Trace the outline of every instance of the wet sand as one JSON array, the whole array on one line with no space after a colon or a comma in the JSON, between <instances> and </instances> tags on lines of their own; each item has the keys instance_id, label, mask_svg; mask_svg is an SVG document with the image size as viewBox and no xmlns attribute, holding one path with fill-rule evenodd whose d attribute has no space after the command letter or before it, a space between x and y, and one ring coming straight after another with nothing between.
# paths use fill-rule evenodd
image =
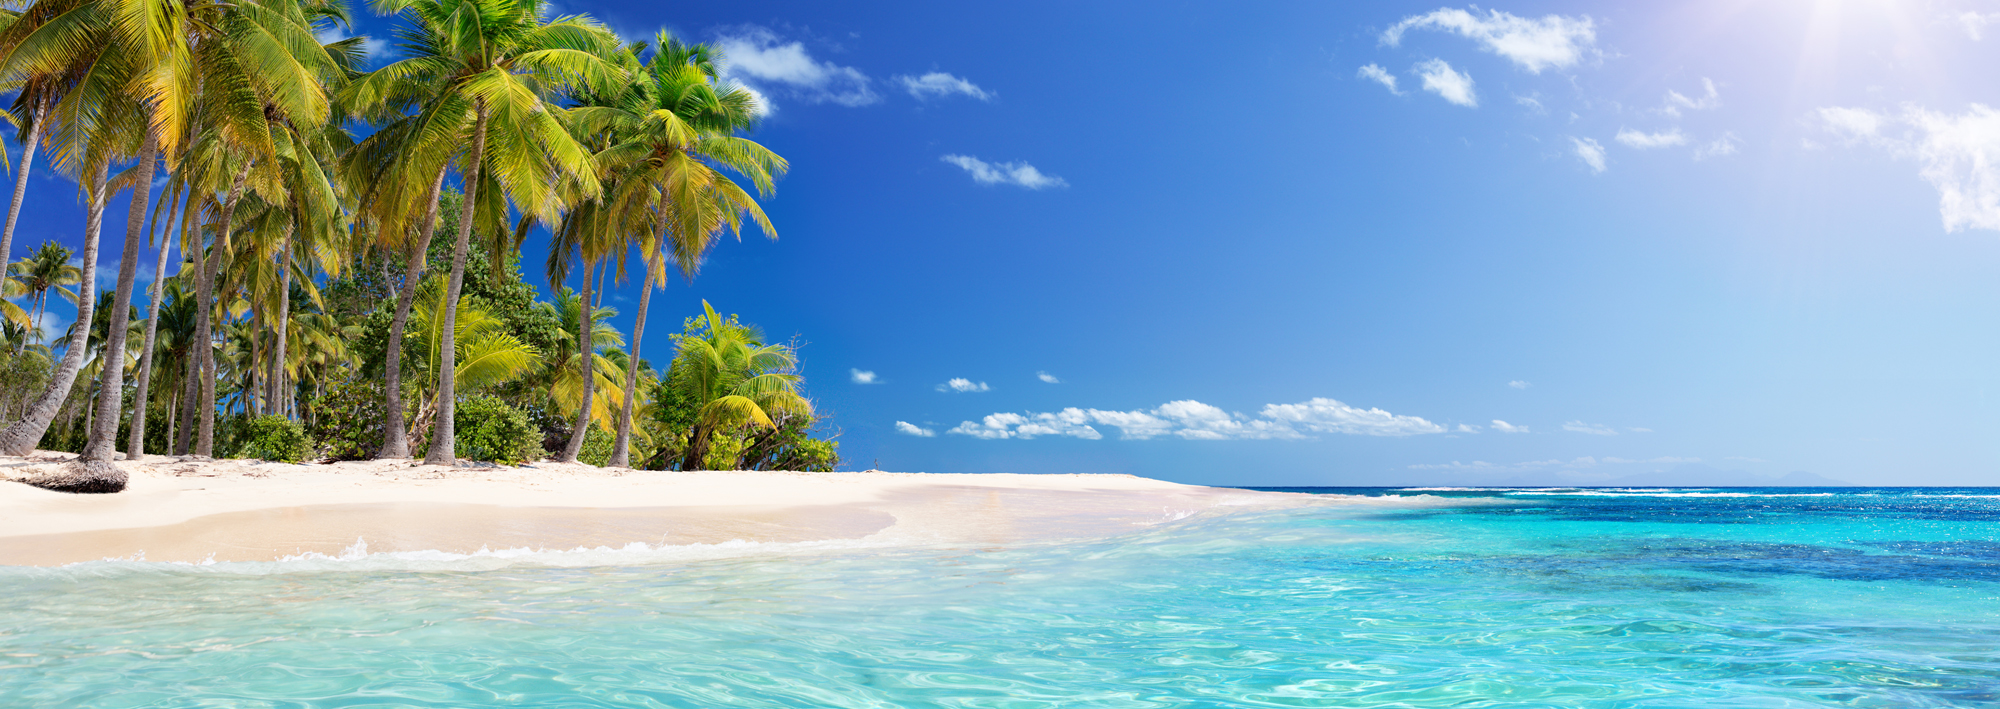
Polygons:
<instances>
[{"instance_id":1,"label":"wet sand","mask_svg":"<svg viewBox=\"0 0 2000 709\"><path fill-rule=\"evenodd\" d=\"M523 467L439 467L388 460L300 466L237 460L213 461L156 456L140 463L120 462L132 479L125 493L73 496L0 481L0 565L53 565L113 558L190 562L271 560L311 553L335 555L363 540L370 552L423 551L469 553L484 549L564 549L601 546L711 544L731 541L786 542L850 539L900 543L994 544L1113 535L1223 507L1294 505L1307 497L1185 485L1125 475L1070 475L635 471L546 462ZM70 458L62 453L40 453L26 458L0 457L0 476L16 481L37 475Z\"/></svg>"}]
</instances>

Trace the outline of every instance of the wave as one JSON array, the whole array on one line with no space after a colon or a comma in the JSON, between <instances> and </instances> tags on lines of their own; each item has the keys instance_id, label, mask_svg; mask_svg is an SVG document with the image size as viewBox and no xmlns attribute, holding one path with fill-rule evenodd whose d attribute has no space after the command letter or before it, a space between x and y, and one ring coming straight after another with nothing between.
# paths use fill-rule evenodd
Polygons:
<instances>
[{"instance_id":1,"label":"wave","mask_svg":"<svg viewBox=\"0 0 2000 709\"><path fill-rule=\"evenodd\" d=\"M1535 495L1568 496L1624 497L1695 498L1770 498L1793 497L1832 497L1842 493L1762 493L1681 491L1669 489L1653 490L1573 489L1566 491L1523 491L1506 493L1512 495L1526 494Z\"/></svg>"}]
</instances>

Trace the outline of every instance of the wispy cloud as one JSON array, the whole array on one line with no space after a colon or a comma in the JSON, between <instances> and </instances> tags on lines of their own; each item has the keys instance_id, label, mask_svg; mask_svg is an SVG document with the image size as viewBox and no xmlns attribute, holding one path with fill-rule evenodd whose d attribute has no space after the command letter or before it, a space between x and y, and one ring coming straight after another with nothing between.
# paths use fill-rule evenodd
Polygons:
<instances>
[{"instance_id":1,"label":"wispy cloud","mask_svg":"<svg viewBox=\"0 0 2000 709\"><path fill-rule=\"evenodd\" d=\"M1705 92L1700 98L1692 98L1673 90L1669 90L1664 97L1664 106L1660 112L1670 116L1679 117L1682 110L1710 110L1720 106L1720 99L1716 84L1705 76L1702 80Z\"/></svg>"},{"instance_id":2,"label":"wispy cloud","mask_svg":"<svg viewBox=\"0 0 2000 709\"><path fill-rule=\"evenodd\" d=\"M872 80L860 70L814 59L799 41L787 42L768 29L752 26L735 29L717 38L715 44L723 54L722 72L725 78L756 90L760 96L775 92L810 103L828 102L851 107L872 104L880 99L871 86Z\"/></svg>"},{"instance_id":3,"label":"wispy cloud","mask_svg":"<svg viewBox=\"0 0 2000 709\"><path fill-rule=\"evenodd\" d=\"M1580 421L1570 421L1563 424L1562 428L1566 431L1595 435L1612 436L1618 435L1618 431L1611 427L1599 424L1590 424Z\"/></svg>"},{"instance_id":4,"label":"wispy cloud","mask_svg":"<svg viewBox=\"0 0 2000 709\"><path fill-rule=\"evenodd\" d=\"M877 384L881 383L877 375L874 371L867 371L856 369L850 369L850 381L856 384Z\"/></svg>"},{"instance_id":5,"label":"wispy cloud","mask_svg":"<svg viewBox=\"0 0 2000 709\"><path fill-rule=\"evenodd\" d=\"M918 437L935 437L936 433L934 430L918 426L904 421L899 420L895 422L895 431L900 434Z\"/></svg>"},{"instance_id":6,"label":"wispy cloud","mask_svg":"<svg viewBox=\"0 0 2000 709\"><path fill-rule=\"evenodd\" d=\"M1528 381L1521 380L1508 381L1507 386L1519 390L1524 390L1533 386Z\"/></svg>"},{"instance_id":7,"label":"wispy cloud","mask_svg":"<svg viewBox=\"0 0 2000 709\"><path fill-rule=\"evenodd\" d=\"M364 65L371 66L388 55L389 46L387 42L370 36L363 35L360 44L361 57ZM354 35L349 34L342 27L335 26L316 32L316 39L322 44L327 44L352 38Z\"/></svg>"},{"instance_id":8,"label":"wispy cloud","mask_svg":"<svg viewBox=\"0 0 2000 709\"><path fill-rule=\"evenodd\" d=\"M943 72L931 72L918 76L900 75L892 78L899 83L914 97L921 99L938 98L956 95L964 95L983 101L991 100L992 94L966 79Z\"/></svg>"},{"instance_id":9,"label":"wispy cloud","mask_svg":"<svg viewBox=\"0 0 2000 709\"><path fill-rule=\"evenodd\" d=\"M1548 15L1538 19L1525 18L1491 9L1483 17L1475 11L1443 8L1426 14L1407 17L1385 31L1381 37L1382 43L1397 47L1406 31L1417 29L1451 32L1475 41L1485 50L1506 58L1530 73L1537 73L1550 68L1564 68L1577 64L1593 47L1595 41L1594 24L1589 16L1571 17Z\"/></svg>"},{"instance_id":10,"label":"wispy cloud","mask_svg":"<svg viewBox=\"0 0 2000 709\"><path fill-rule=\"evenodd\" d=\"M974 157L953 154L941 156L942 161L963 168L978 184L1011 184L1034 190L1068 187L1068 183L1060 177L1046 174L1026 162L989 163Z\"/></svg>"},{"instance_id":11,"label":"wispy cloud","mask_svg":"<svg viewBox=\"0 0 2000 709\"><path fill-rule=\"evenodd\" d=\"M1629 147L1637 149L1653 149L1677 146L1686 144L1689 139L1677 129L1654 133L1649 133L1621 128L1615 137L1617 141Z\"/></svg>"},{"instance_id":12,"label":"wispy cloud","mask_svg":"<svg viewBox=\"0 0 2000 709\"><path fill-rule=\"evenodd\" d=\"M1370 63L1359 68L1357 72L1358 77L1376 82L1384 86L1394 95L1403 95L1397 85L1398 78L1377 64Z\"/></svg>"},{"instance_id":13,"label":"wispy cloud","mask_svg":"<svg viewBox=\"0 0 2000 709\"><path fill-rule=\"evenodd\" d=\"M1037 378L1046 383L1053 384L1057 384L1061 383L1059 378L1044 371L1037 372Z\"/></svg>"},{"instance_id":14,"label":"wispy cloud","mask_svg":"<svg viewBox=\"0 0 2000 709\"><path fill-rule=\"evenodd\" d=\"M953 378L944 383L937 385L936 390L941 392L958 393L973 393L990 391L990 386L984 382L977 382L964 378Z\"/></svg>"},{"instance_id":15,"label":"wispy cloud","mask_svg":"<svg viewBox=\"0 0 2000 709\"><path fill-rule=\"evenodd\" d=\"M1900 114L1887 114L1859 108L1829 107L1819 109L1814 113L1825 130L1851 142L1863 142L1889 151L1895 157L1913 159L1919 164L1919 175L1938 190L1940 197L1940 216L1947 233L1967 228L2000 231L2000 112L1981 104L1972 104L1965 113L1945 113L1906 104ZM1894 135L1888 131L1893 126L1907 129Z\"/></svg>"},{"instance_id":16,"label":"wispy cloud","mask_svg":"<svg viewBox=\"0 0 2000 709\"><path fill-rule=\"evenodd\" d=\"M1477 107L1477 99L1471 77L1467 74L1456 71L1445 61L1435 58L1417 64L1415 68L1422 80L1422 89L1435 93L1449 102L1460 106Z\"/></svg>"},{"instance_id":17,"label":"wispy cloud","mask_svg":"<svg viewBox=\"0 0 2000 709\"><path fill-rule=\"evenodd\" d=\"M1581 138L1571 137L1574 153L1594 174L1601 174L1607 170L1605 151L1602 145L1592 138Z\"/></svg>"},{"instance_id":18,"label":"wispy cloud","mask_svg":"<svg viewBox=\"0 0 2000 709\"><path fill-rule=\"evenodd\" d=\"M1724 135L1696 149L1693 156L1696 161L1717 157L1722 157L1735 154L1738 150L1739 139L1731 132L1726 132Z\"/></svg>"},{"instance_id":19,"label":"wispy cloud","mask_svg":"<svg viewBox=\"0 0 2000 709\"><path fill-rule=\"evenodd\" d=\"M1491 422L1493 429L1503 433L1530 433L1529 427L1525 425L1513 425L1501 420L1496 419Z\"/></svg>"},{"instance_id":20,"label":"wispy cloud","mask_svg":"<svg viewBox=\"0 0 2000 709\"><path fill-rule=\"evenodd\" d=\"M1478 433L1482 430L1480 426L1467 424L1458 424L1454 430L1461 433Z\"/></svg>"},{"instance_id":21,"label":"wispy cloud","mask_svg":"<svg viewBox=\"0 0 2000 709\"><path fill-rule=\"evenodd\" d=\"M1983 13L1967 11L1954 18L1971 40L1978 41L1982 40L1985 28L1990 25L2000 22L2000 13Z\"/></svg>"},{"instance_id":22,"label":"wispy cloud","mask_svg":"<svg viewBox=\"0 0 2000 709\"><path fill-rule=\"evenodd\" d=\"M1419 417L1392 414L1380 409L1360 409L1332 399L1315 398L1297 404L1267 404L1256 417L1235 413L1193 400L1173 401L1154 409L1126 411L1068 408L1052 413L1021 413L1003 412L988 415L978 422L966 421L946 432L986 439L1028 439L1043 436L1067 436L1095 440L1103 436L1094 426L1119 428L1121 439L1144 440L1167 436L1193 440L1298 439L1321 433L1384 436L1404 436L1445 432L1446 428Z\"/></svg>"}]
</instances>

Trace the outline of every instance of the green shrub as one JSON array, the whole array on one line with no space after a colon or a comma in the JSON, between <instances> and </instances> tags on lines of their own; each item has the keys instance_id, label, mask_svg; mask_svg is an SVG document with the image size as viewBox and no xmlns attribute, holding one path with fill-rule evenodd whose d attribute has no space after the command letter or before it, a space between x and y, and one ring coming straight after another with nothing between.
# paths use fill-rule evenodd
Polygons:
<instances>
[{"instance_id":1,"label":"green shrub","mask_svg":"<svg viewBox=\"0 0 2000 709\"><path fill-rule=\"evenodd\" d=\"M605 430L593 423L588 430L578 457L579 462L601 467L609 462L615 443L615 434Z\"/></svg>"},{"instance_id":2,"label":"green shrub","mask_svg":"<svg viewBox=\"0 0 2000 709\"><path fill-rule=\"evenodd\" d=\"M359 460L371 458L383 445L384 393L380 381L358 376L352 376L331 384L304 409L306 428L311 437L319 442L324 456L332 460Z\"/></svg>"},{"instance_id":3,"label":"green shrub","mask_svg":"<svg viewBox=\"0 0 2000 709\"><path fill-rule=\"evenodd\" d=\"M242 446L239 452L246 456L271 461L294 463L304 460L311 454L313 447L311 439L300 424L286 417L277 415L267 415L250 419L247 423Z\"/></svg>"},{"instance_id":4,"label":"green shrub","mask_svg":"<svg viewBox=\"0 0 2000 709\"><path fill-rule=\"evenodd\" d=\"M465 399L457 404L454 414L455 454L458 458L493 462L505 465L514 465L544 457L540 431L525 413L494 397L480 396Z\"/></svg>"}]
</instances>

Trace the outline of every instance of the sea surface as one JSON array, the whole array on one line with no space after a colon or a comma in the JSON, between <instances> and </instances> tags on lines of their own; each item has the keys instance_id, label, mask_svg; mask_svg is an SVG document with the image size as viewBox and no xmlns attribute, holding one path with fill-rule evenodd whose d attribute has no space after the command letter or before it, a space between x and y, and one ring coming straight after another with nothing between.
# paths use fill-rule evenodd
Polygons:
<instances>
[{"instance_id":1,"label":"sea surface","mask_svg":"<svg viewBox=\"0 0 2000 709\"><path fill-rule=\"evenodd\" d=\"M369 554L361 544L341 557L208 565L105 561L52 569L0 568L0 707L1958 707L2000 706L2000 489L1309 489L1290 491L1364 497L1359 503L1193 516L1103 540L1001 547L909 548L836 543L501 552Z\"/></svg>"}]
</instances>

